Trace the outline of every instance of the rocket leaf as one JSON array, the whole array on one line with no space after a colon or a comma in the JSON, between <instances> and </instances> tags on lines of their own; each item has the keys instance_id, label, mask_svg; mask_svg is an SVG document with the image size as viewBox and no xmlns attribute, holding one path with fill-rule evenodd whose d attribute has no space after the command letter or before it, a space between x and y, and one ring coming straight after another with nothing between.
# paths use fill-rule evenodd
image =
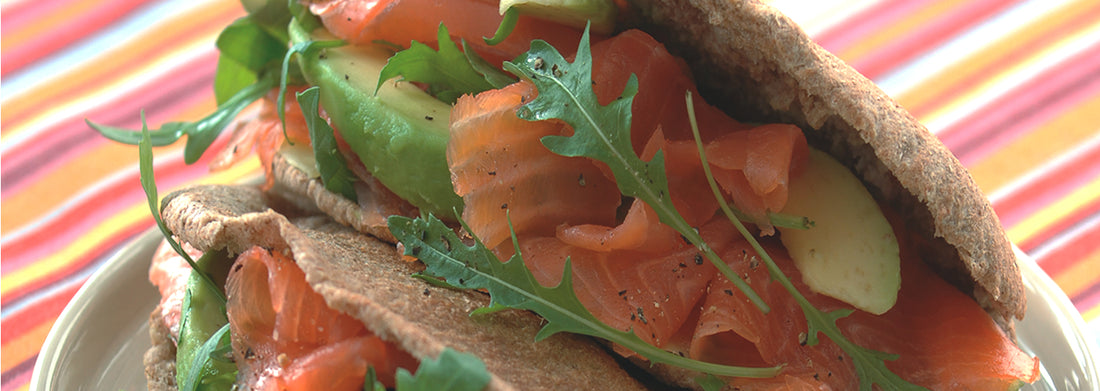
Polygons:
<instances>
[{"instance_id":1,"label":"rocket leaf","mask_svg":"<svg viewBox=\"0 0 1100 391\"><path fill-rule=\"evenodd\" d=\"M636 75L631 76L619 98L604 106L599 103L592 87L592 60L589 42L589 32L586 28L577 51L575 60L571 63L547 42L540 40L532 41L530 50L511 62L505 62L504 69L530 81L538 88L538 96L517 111L521 118L534 121L560 118L574 128L573 136L545 136L541 141L551 152L570 157L583 156L603 162L610 168L621 193L641 200L654 209L662 222L671 227L699 249L711 263L760 309L765 312L771 310L761 297L708 246L698 232L677 211L670 198L662 151L658 151L650 161L643 161L635 152L631 143L630 129L632 101L638 90L638 81Z\"/></svg>"},{"instance_id":2,"label":"rocket leaf","mask_svg":"<svg viewBox=\"0 0 1100 391\"><path fill-rule=\"evenodd\" d=\"M471 246L466 245L451 228L430 214L429 217L413 219L401 216L391 216L388 221L390 231L405 247L405 254L417 257L427 266L423 273L447 279L448 283L461 288L487 290L491 299L490 307L505 307L532 311L543 317L547 322L535 337L538 341L559 332L570 332L604 339L623 346L645 357L653 363L662 363L720 376L753 377L772 377L779 371L781 367L753 368L722 365L697 361L669 352L647 343L631 332L615 329L598 320L584 307L573 291L571 265L567 259L561 282L555 287L542 286L525 265L517 242L515 255L506 262L499 261L493 252L478 240ZM513 231L513 244L517 241Z\"/></svg>"}]
</instances>

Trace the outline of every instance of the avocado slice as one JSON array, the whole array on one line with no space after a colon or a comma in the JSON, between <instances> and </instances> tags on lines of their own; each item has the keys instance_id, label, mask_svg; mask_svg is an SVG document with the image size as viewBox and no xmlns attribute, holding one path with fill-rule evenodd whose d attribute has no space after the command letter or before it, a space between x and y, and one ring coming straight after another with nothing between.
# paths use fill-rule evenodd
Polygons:
<instances>
[{"instance_id":1,"label":"avocado slice","mask_svg":"<svg viewBox=\"0 0 1100 391\"><path fill-rule=\"evenodd\" d=\"M600 34L611 34L614 30L617 13L617 9L613 1L609 0L502 0L499 5L501 14L512 8L523 14L542 19L553 21L557 23L582 29L591 21L591 31Z\"/></svg>"},{"instance_id":2,"label":"avocado slice","mask_svg":"<svg viewBox=\"0 0 1100 391\"><path fill-rule=\"evenodd\" d=\"M446 148L449 137L449 117L451 106L431 96L411 83L388 80L375 92L381 70L393 52L380 45L366 45L307 50L301 55L298 62L304 76L309 83L320 87L320 103L329 115L331 123L360 159L370 173L396 194L424 211L450 220L462 207L462 199L454 193L446 158ZM297 20L292 20L288 27L292 44L335 39L322 28L307 32Z\"/></svg>"},{"instance_id":3,"label":"avocado slice","mask_svg":"<svg viewBox=\"0 0 1100 391\"><path fill-rule=\"evenodd\" d=\"M236 377L237 369L234 363L228 360L207 359L207 357L199 357L203 352L202 346L223 327L228 323L225 303L219 287L210 285L199 273L209 273L218 284L223 284L232 261L224 252L216 252L205 255L197 260L196 264L201 271L192 270L187 282L184 300L182 305L179 338L177 345L176 368L177 385L184 385L194 365L199 364L203 366L198 381L193 388L197 390L223 390L230 389Z\"/></svg>"},{"instance_id":4,"label":"avocado slice","mask_svg":"<svg viewBox=\"0 0 1100 391\"><path fill-rule=\"evenodd\" d=\"M896 303L900 282L900 259L898 243L891 225L886 219L878 205L858 178L845 167L824 152L811 149L808 167L800 176L791 179L788 201L782 213L805 216L814 221L815 225L809 229L803 230L778 227L780 238L809 288L814 291L848 303L859 309L878 315L886 312Z\"/></svg>"}]
</instances>

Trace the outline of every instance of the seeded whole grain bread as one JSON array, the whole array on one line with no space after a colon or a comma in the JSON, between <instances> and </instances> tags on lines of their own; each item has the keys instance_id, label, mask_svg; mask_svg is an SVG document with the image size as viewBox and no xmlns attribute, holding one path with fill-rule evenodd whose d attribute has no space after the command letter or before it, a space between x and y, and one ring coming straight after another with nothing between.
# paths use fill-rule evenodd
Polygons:
<instances>
[{"instance_id":1,"label":"seeded whole grain bread","mask_svg":"<svg viewBox=\"0 0 1100 391\"><path fill-rule=\"evenodd\" d=\"M542 322L535 314L522 311L504 311L471 317L472 310L488 305L488 298L482 293L441 288L412 277L419 264L402 259L392 245L337 223L327 216L303 214L277 199L264 195L258 188L243 186L197 186L165 196L162 214L170 230L183 241L203 251L225 248L235 255L255 245L278 251L289 251L298 265L302 268L311 287L324 297L329 306L362 321L373 333L398 345L419 359L434 358L446 347L474 354L484 361L492 376L490 390L596 389L607 390L646 390L622 368L603 347L585 337L561 333L533 344ZM150 332L155 345L144 356L150 389L174 389L174 345L158 318L159 310L152 314ZM276 205L280 213L268 207Z\"/></svg>"}]
</instances>

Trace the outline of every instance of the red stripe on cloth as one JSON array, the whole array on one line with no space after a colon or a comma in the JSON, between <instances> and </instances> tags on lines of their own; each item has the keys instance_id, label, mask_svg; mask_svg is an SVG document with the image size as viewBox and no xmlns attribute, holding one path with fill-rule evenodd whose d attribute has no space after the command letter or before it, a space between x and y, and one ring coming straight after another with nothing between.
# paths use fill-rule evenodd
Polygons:
<instances>
[{"instance_id":1,"label":"red stripe on cloth","mask_svg":"<svg viewBox=\"0 0 1100 391\"><path fill-rule=\"evenodd\" d=\"M35 354L7 372L0 375L0 391L6 391L10 389L16 389L25 385L28 383L33 373L33 368L38 356L39 355Z\"/></svg>"},{"instance_id":2,"label":"red stripe on cloth","mask_svg":"<svg viewBox=\"0 0 1100 391\"><path fill-rule=\"evenodd\" d=\"M1043 50L1054 46L1060 41L1076 32L1083 30L1100 18L1100 1L1092 6L1074 14L1069 20L1039 34L1029 36L1024 40L1013 42L1011 51L1005 54L997 61L992 61L979 68L966 70L973 75L957 82L935 94L923 97L917 102L908 102L905 107L917 118L923 118L949 101L966 92L974 89L991 78L1018 64L1022 63Z\"/></svg>"},{"instance_id":3,"label":"red stripe on cloth","mask_svg":"<svg viewBox=\"0 0 1100 391\"><path fill-rule=\"evenodd\" d=\"M28 333L45 325L55 322L64 308L71 300L82 284L80 283L59 291L53 295L38 302L33 307L12 315L5 319L2 324L2 339L5 343L3 347L6 353L5 360L23 360L18 364L11 367L0 376L3 380L4 389L20 386L29 381L38 354L38 350L25 351L21 349L9 349L8 343L18 341ZM41 343L41 341L20 341L24 343Z\"/></svg>"},{"instance_id":4,"label":"red stripe on cloth","mask_svg":"<svg viewBox=\"0 0 1100 391\"><path fill-rule=\"evenodd\" d=\"M90 140L98 140L103 137L85 124L82 116L98 123L137 129L141 127L140 112L145 109L148 122L154 124L169 121L176 110L172 107L183 107L197 99L209 97L210 91L207 87L198 88L194 86L208 86L212 84L217 53L210 52L175 67L180 72L169 72L137 89L103 102L87 112L76 113L70 118L44 130L44 134L51 134L48 139L37 138L23 147L14 149L4 157L4 165L0 169L4 178L3 187L0 191L0 197L16 192L36 177L63 163L72 156L70 152Z\"/></svg>"},{"instance_id":5,"label":"red stripe on cloth","mask_svg":"<svg viewBox=\"0 0 1100 391\"><path fill-rule=\"evenodd\" d=\"M1100 175L1100 143L1094 143L1086 150L1046 170L1024 185L1003 196L992 200L993 207L1004 226L1010 227L1030 216L1040 209L1087 183Z\"/></svg>"},{"instance_id":6,"label":"red stripe on cloth","mask_svg":"<svg viewBox=\"0 0 1100 391\"><path fill-rule=\"evenodd\" d=\"M136 204L143 204L147 198L139 185L139 172L132 166L128 169L122 170L125 174L111 178L109 183L82 197L76 202L64 206L26 230L18 232L14 240L5 242L2 250L5 256L0 262L7 271L15 270L44 257L76 239L107 218ZM174 188L192 179L204 176L208 173L207 165L213 158L214 153L208 154L194 164L186 165L178 153L170 155L167 160L157 159L155 170L158 188ZM228 142L229 137L220 137L211 146L212 151L222 150ZM135 161L138 153L135 146L133 152Z\"/></svg>"},{"instance_id":7,"label":"red stripe on cloth","mask_svg":"<svg viewBox=\"0 0 1100 391\"><path fill-rule=\"evenodd\" d=\"M1100 45L1095 45L1049 68L1032 78L937 132L937 137L966 164L978 156L970 154L983 144L988 144L987 139L999 132L1004 132L1006 127L1055 100L1059 106L1073 102L1060 100L1060 96L1095 82L1100 76L1100 63L1091 60L1100 57Z\"/></svg>"},{"instance_id":8,"label":"red stripe on cloth","mask_svg":"<svg viewBox=\"0 0 1100 391\"><path fill-rule=\"evenodd\" d=\"M892 25L898 20L925 6L933 0L910 1L904 0L878 2L856 13L820 32L813 37L814 41L832 53L838 53L847 49L858 41L867 37L886 26Z\"/></svg>"},{"instance_id":9,"label":"red stripe on cloth","mask_svg":"<svg viewBox=\"0 0 1100 391\"><path fill-rule=\"evenodd\" d=\"M1016 244L1025 252L1030 252L1051 242L1060 235L1064 234L1076 225L1082 223L1082 220L1094 215L1100 215L1100 198L1097 198L1076 208L1071 216L1056 222L1029 236L1027 239ZM1100 242L1089 242L1087 245L1100 246ZM1049 274L1053 274L1057 270L1051 270Z\"/></svg>"},{"instance_id":10,"label":"red stripe on cloth","mask_svg":"<svg viewBox=\"0 0 1100 391\"><path fill-rule=\"evenodd\" d=\"M977 25L1017 3L1016 1L993 0L966 1L959 6L907 33L899 39L894 40L860 58L850 60L853 67L870 79L875 79L893 70L899 66L943 44L960 33Z\"/></svg>"},{"instance_id":11,"label":"red stripe on cloth","mask_svg":"<svg viewBox=\"0 0 1100 391\"><path fill-rule=\"evenodd\" d=\"M56 78L43 84L42 90L24 97L22 101L15 102L14 108L10 108L0 120L0 132L8 132L8 129L27 121L40 113L37 108L57 100L68 101L110 88L122 77L140 72L149 73L145 68L159 59L168 57L173 52L197 42L206 43L210 35L220 30L241 12L235 8L226 8L225 12L219 9L216 16L209 19L187 20L180 22L173 21L165 35L145 36L137 42L114 48L103 54L109 57L95 59L92 66L78 74L71 72L63 78ZM211 51L216 51L213 42L209 42L207 48ZM120 47L128 48L123 51Z\"/></svg>"},{"instance_id":12,"label":"red stripe on cloth","mask_svg":"<svg viewBox=\"0 0 1100 391\"><path fill-rule=\"evenodd\" d=\"M1096 283L1091 285L1082 292L1069 298L1077 310L1083 313L1100 306L1100 283Z\"/></svg>"},{"instance_id":13,"label":"red stripe on cloth","mask_svg":"<svg viewBox=\"0 0 1100 391\"><path fill-rule=\"evenodd\" d=\"M990 124L981 135L974 135L961 145L956 145L951 149L963 163L968 166L989 156L1020 137L1040 127L1045 123L1100 95L1100 63L1092 64L1092 69L1074 73L1066 72L1064 80L1052 80L1049 85L1049 91L1036 91L1034 97L1029 99L1035 101L1030 105L1019 103L1020 107L1011 114L1004 113L1000 122ZM1088 67L1078 67L1083 69Z\"/></svg>"},{"instance_id":14,"label":"red stripe on cloth","mask_svg":"<svg viewBox=\"0 0 1100 391\"><path fill-rule=\"evenodd\" d=\"M29 330L47 321L55 320L85 281L80 281L70 287L60 290L52 295L36 301L34 306L25 308L4 318L2 331L0 337L6 342L14 340Z\"/></svg>"},{"instance_id":15,"label":"red stripe on cloth","mask_svg":"<svg viewBox=\"0 0 1100 391\"><path fill-rule=\"evenodd\" d=\"M132 238L150 227L153 220L151 216L121 228L114 235L90 248L75 259L67 263L62 267L53 270L48 274L9 291L0 300L0 306L6 306L18 301L31 294L49 288L84 269L96 265L121 245L125 243L127 239Z\"/></svg>"},{"instance_id":16,"label":"red stripe on cloth","mask_svg":"<svg viewBox=\"0 0 1100 391\"><path fill-rule=\"evenodd\" d=\"M61 25L45 30L43 34L36 36L9 49L0 60L0 76L7 76L39 60L80 40L88 37L119 19L127 15L147 1L145 0L113 0L109 6L101 6L93 7L90 12L79 14L77 19L69 21Z\"/></svg>"},{"instance_id":17,"label":"red stripe on cloth","mask_svg":"<svg viewBox=\"0 0 1100 391\"><path fill-rule=\"evenodd\" d=\"M2 15L3 22L0 26L0 34L4 35L8 35L16 31L19 31L53 13L75 0L42 0L36 1L26 0L12 4L14 5L4 7Z\"/></svg>"}]
</instances>

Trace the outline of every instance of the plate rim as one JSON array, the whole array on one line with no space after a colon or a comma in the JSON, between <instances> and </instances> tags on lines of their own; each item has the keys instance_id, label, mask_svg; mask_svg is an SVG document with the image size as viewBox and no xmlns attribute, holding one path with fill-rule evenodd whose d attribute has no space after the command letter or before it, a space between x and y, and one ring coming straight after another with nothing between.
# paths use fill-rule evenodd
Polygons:
<instances>
[{"instance_id":1,"label":"plate rim","mask_svg":"<svg viewBox=\"0 0 1100 391\"><path fill-rule=\"evenodd\" d=\"M88 279L78 290L62 311L48 333L37 357L28 385L30 390L50 390L55 378L62 374L59 370L61 348L72 341L69 331L84 314L80 305L94 298L101 287L110 282L127 267L133 267L135 262L146 264L152 260L143 260L138 257L142 252L153 252L163 236L158 227L152 226L115 251ZM1100 345L1089 329L1082 316L1067 296L1030 256L1013 244L1013 248L1024 284L1035 285L1035 291L1062 320L1069 321L1061 326L1070 330L1069 336L1079 349L1076 351L1078 360L1085 371L1085 380L1094 385L1100 384L1100 369L1097 365Z\"/></svg>"}]
</instances>

